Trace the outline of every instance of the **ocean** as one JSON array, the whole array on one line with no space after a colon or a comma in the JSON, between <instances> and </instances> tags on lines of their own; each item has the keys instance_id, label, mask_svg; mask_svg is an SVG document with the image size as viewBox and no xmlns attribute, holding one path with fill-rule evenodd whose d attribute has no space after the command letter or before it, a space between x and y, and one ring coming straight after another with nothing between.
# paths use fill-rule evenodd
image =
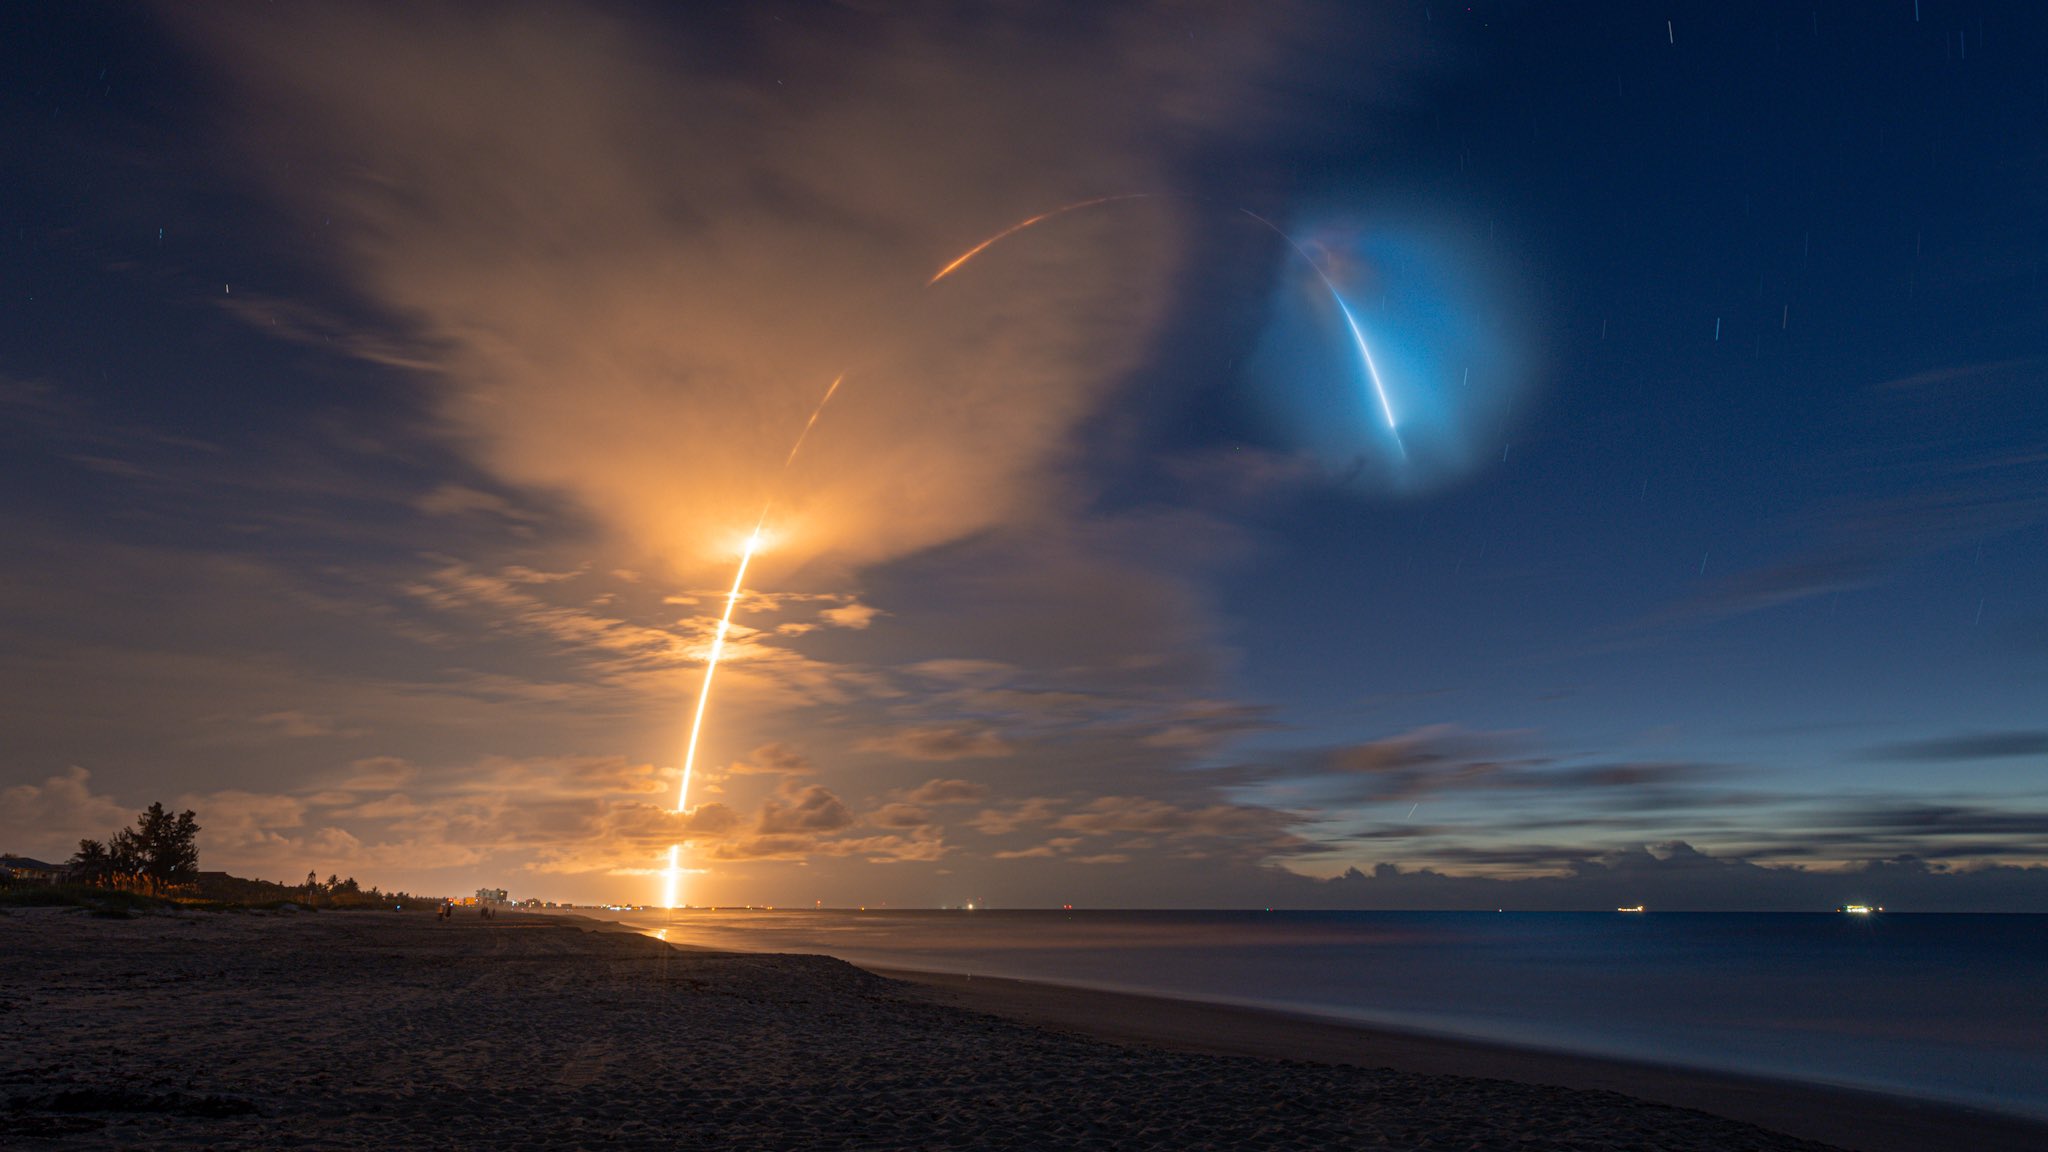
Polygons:
<instances>
[{"instance_id":1,"label":"ocean","mask_svg":"<svg viewBox=\"0 0 2048 1152\"><path fill-rule=\"evenodd\" d=\"M1576 913L688 910L596 913L679 944L727 950L820 953L868 966L985 975L1260 1007L1470 1039L1889 1092L2048 1119L2048 916L1908 914Z\"/></svg>"}]
</instances>

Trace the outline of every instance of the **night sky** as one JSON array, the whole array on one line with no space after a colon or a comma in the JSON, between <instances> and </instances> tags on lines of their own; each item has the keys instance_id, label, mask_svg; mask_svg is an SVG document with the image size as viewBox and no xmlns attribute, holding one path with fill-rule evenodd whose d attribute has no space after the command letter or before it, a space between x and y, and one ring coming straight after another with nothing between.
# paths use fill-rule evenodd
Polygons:
<instances>
[{"instance_id":1,"label":"night sky","mask_svg":"<svg viewBox=\"0 0 2048 1152\"><path fill-rule=\"evenodd\" d=\"M548 899L655 899L668 843L685 840L692 903L1823 907L1854 899L1923 908L2048 908L2048 11L2023 3L1461 5L1404 1L1369 5L9 5L0 16L0 478L0 849L59 860L157 798L199 811L203 867L289 880L310 870L433 892L493 885ZM742 541L768 508L718 683L687 815L672 812L688 716ZM947 261L1018 220L1101 196L995 243L936 285ZM845 377L797 457L783 460L828 385ZM1370 347L1384 405L1336 301Z\"/></svg>"}]
</instances>

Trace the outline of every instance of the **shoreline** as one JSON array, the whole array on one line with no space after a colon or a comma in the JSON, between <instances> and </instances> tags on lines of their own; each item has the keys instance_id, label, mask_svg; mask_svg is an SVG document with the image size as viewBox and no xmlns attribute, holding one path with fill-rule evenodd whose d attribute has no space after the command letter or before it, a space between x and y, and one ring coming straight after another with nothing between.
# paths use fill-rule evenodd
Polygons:
<instances>
[{"instance_id":1,"label":"shoreline","mask_svg":"<svg viewBox=\"0 0 2048 1152\"><path fill-rule=\"evenodd\" d=\"M533 1150L595 1146L652 1152L753 1148L1184 1152L1188 1149L1516 1148L1534 1152L1658 1149L1662 1152L1866 1152L2040 1146L2042 1132L1946 1113L1908 1143L1872 1144L1812 1113L1823 1139L1609 1089L1556 1086L1553 1074L1499 1079L1471 1045L1441 1044L1437 1072L1391 1069L1383 1035L1263 1013L979 978L892 979L824 955L681 949L617 924L518 914L440 922L429 912L162 912L115 919L52 907L0 914L0 1020L14 1042L0 1050L0 1146L106 1150L146 1147ZM1419 1048L1393 1056L1420 1067Z\"/></svg>"},{"instance_id":2,"label":"shoreline","mask_svg":"<svg viewBox=\"0 0 2048 1152\"><path fill-rule=\"evenodd\" d=\"M1903 1093L1650 1062L1405 1029L1363 1021L1138 991L1110 990L1026 979L915 969L848 960L867 972L919 988L929 1001L1048 1030L1122 1045L1181 1053L1393 1069L1405 1073L1469 1077L1619 1095L1699 1111L1857 1152L1923 1152L1930 1149L1967 1148L1972 1152L2034 1152L2048 1147L2048 1120ZM599 930L641 932L623 922L569 914ZM698 945L666 942L683 951L714 951Z\"/></svg>"},{"instance_id":3,"label":"shoreline","mask_svg":"<svg viewBox=\"0 0 2048 1152\"><path fill-rule=\"evenodd\" d=\"M1930 1149L1967 1148L1974 1152L2029 1152L2048 1147L2048 1121L1899 1094L1609 1058L1423 1033L1280 1010L1023 980L884 967L866 967L876 975L920 987L932 1001L1033 1026L1122 1045L1194 1054L1305 1061L1605 1092L1695 1110L1859 1152L1923 1152Z\"/></svg>"}]
</instances>

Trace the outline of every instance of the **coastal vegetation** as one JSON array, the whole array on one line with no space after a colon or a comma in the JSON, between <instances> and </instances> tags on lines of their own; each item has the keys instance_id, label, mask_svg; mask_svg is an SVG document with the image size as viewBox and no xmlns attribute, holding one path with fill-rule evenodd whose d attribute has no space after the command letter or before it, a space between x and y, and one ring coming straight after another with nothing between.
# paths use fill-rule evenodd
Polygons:
<instances>
[{"instance_id":1,"label":"coastal vegetation","mask_svg":"<svg viewBox=\"0 0 2048 1152\"><path fill-rule=\"evenodd\" d=\"M159 802L154 802L138 816L135 828L118 830L105 842L83 838L68 866L75 879L90 886L121 889L151 895L162 895L198 879L197 814L189 809L174 816Z\"/></svg>"},{"instance_id":2,"label":"coastal vegetation","mask_svg":"<svg viewBox=\"0 0 2048 1152\"><path fill-rule=\"evenodd\" d=\"M311 870L302 883L292 884L199 871L197 812L172 813L156 801L139 813L134 827L119 829L104 840L84 838L55 883L0 880L0 907L66 906L87 909L100 916L122 917L139 910L178 908L221 911L293 907L307 910L431 906L436 898L361 886L355 878L331 874L324 882Z\"/></svg>"}]
</instances>

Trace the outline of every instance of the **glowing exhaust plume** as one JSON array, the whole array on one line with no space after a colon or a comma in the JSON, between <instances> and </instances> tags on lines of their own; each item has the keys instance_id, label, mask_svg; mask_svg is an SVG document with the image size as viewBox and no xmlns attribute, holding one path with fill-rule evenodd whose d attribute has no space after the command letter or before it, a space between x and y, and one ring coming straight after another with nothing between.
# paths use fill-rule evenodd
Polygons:
<instances>
[{"instance_id":1,"label":"glowing exhaust plume","mask_svg":"<svg viewBox=\"0 0 2048 1152\"><path fill-rule=\"evenodd\" d=\"M1154 197L1158 195L1153 193L1139 193L1097 197L1076 202L1030 217L991 236L968 250L941 269L927 282L927 286L935 284L957 270L983 251L1000 241L1044 221L1077 210L1107 203Z\"/></svg>"},{"instance_id":2,"label":"glowing exhaust plume","mask_svg":"<svg viewBox=\"0 0 2048 1152\"><path fill-rule=\"evenodd\" d=\"M1285 241L1315 270L1333 297L1349 328L1359 350L1387 426L1403 456L1406 456L1405 443L1401 440L1398 426L1386 390L1374 363L1364 334L1338 288L1318 263L1291 236L1267 219L1247 209L1239 209L1246 215L1268 228Z\"/></svg>"},{"instance_id":3,"label":"glowing exhaust plume","mask_svg":"<svg viewBox=\"0 0 2048 1152\"><path fill-rule=\"evenodd\" d=\"M764 507L753 531L746 542L711 645L686 743L683 767L675 811L680 814L688 813L688 798L695 760L711 695L714 677L730 630L732 616L743 589L746 572L761 543L770 505ZM812 429L845 378L842 374L836 377L802 429L784 463L784 472L792 464ZM677 906L681 871L680 858L681 844L672 844L666 874L665 906L672 909Z\"/></svg>"}]
</instances>

